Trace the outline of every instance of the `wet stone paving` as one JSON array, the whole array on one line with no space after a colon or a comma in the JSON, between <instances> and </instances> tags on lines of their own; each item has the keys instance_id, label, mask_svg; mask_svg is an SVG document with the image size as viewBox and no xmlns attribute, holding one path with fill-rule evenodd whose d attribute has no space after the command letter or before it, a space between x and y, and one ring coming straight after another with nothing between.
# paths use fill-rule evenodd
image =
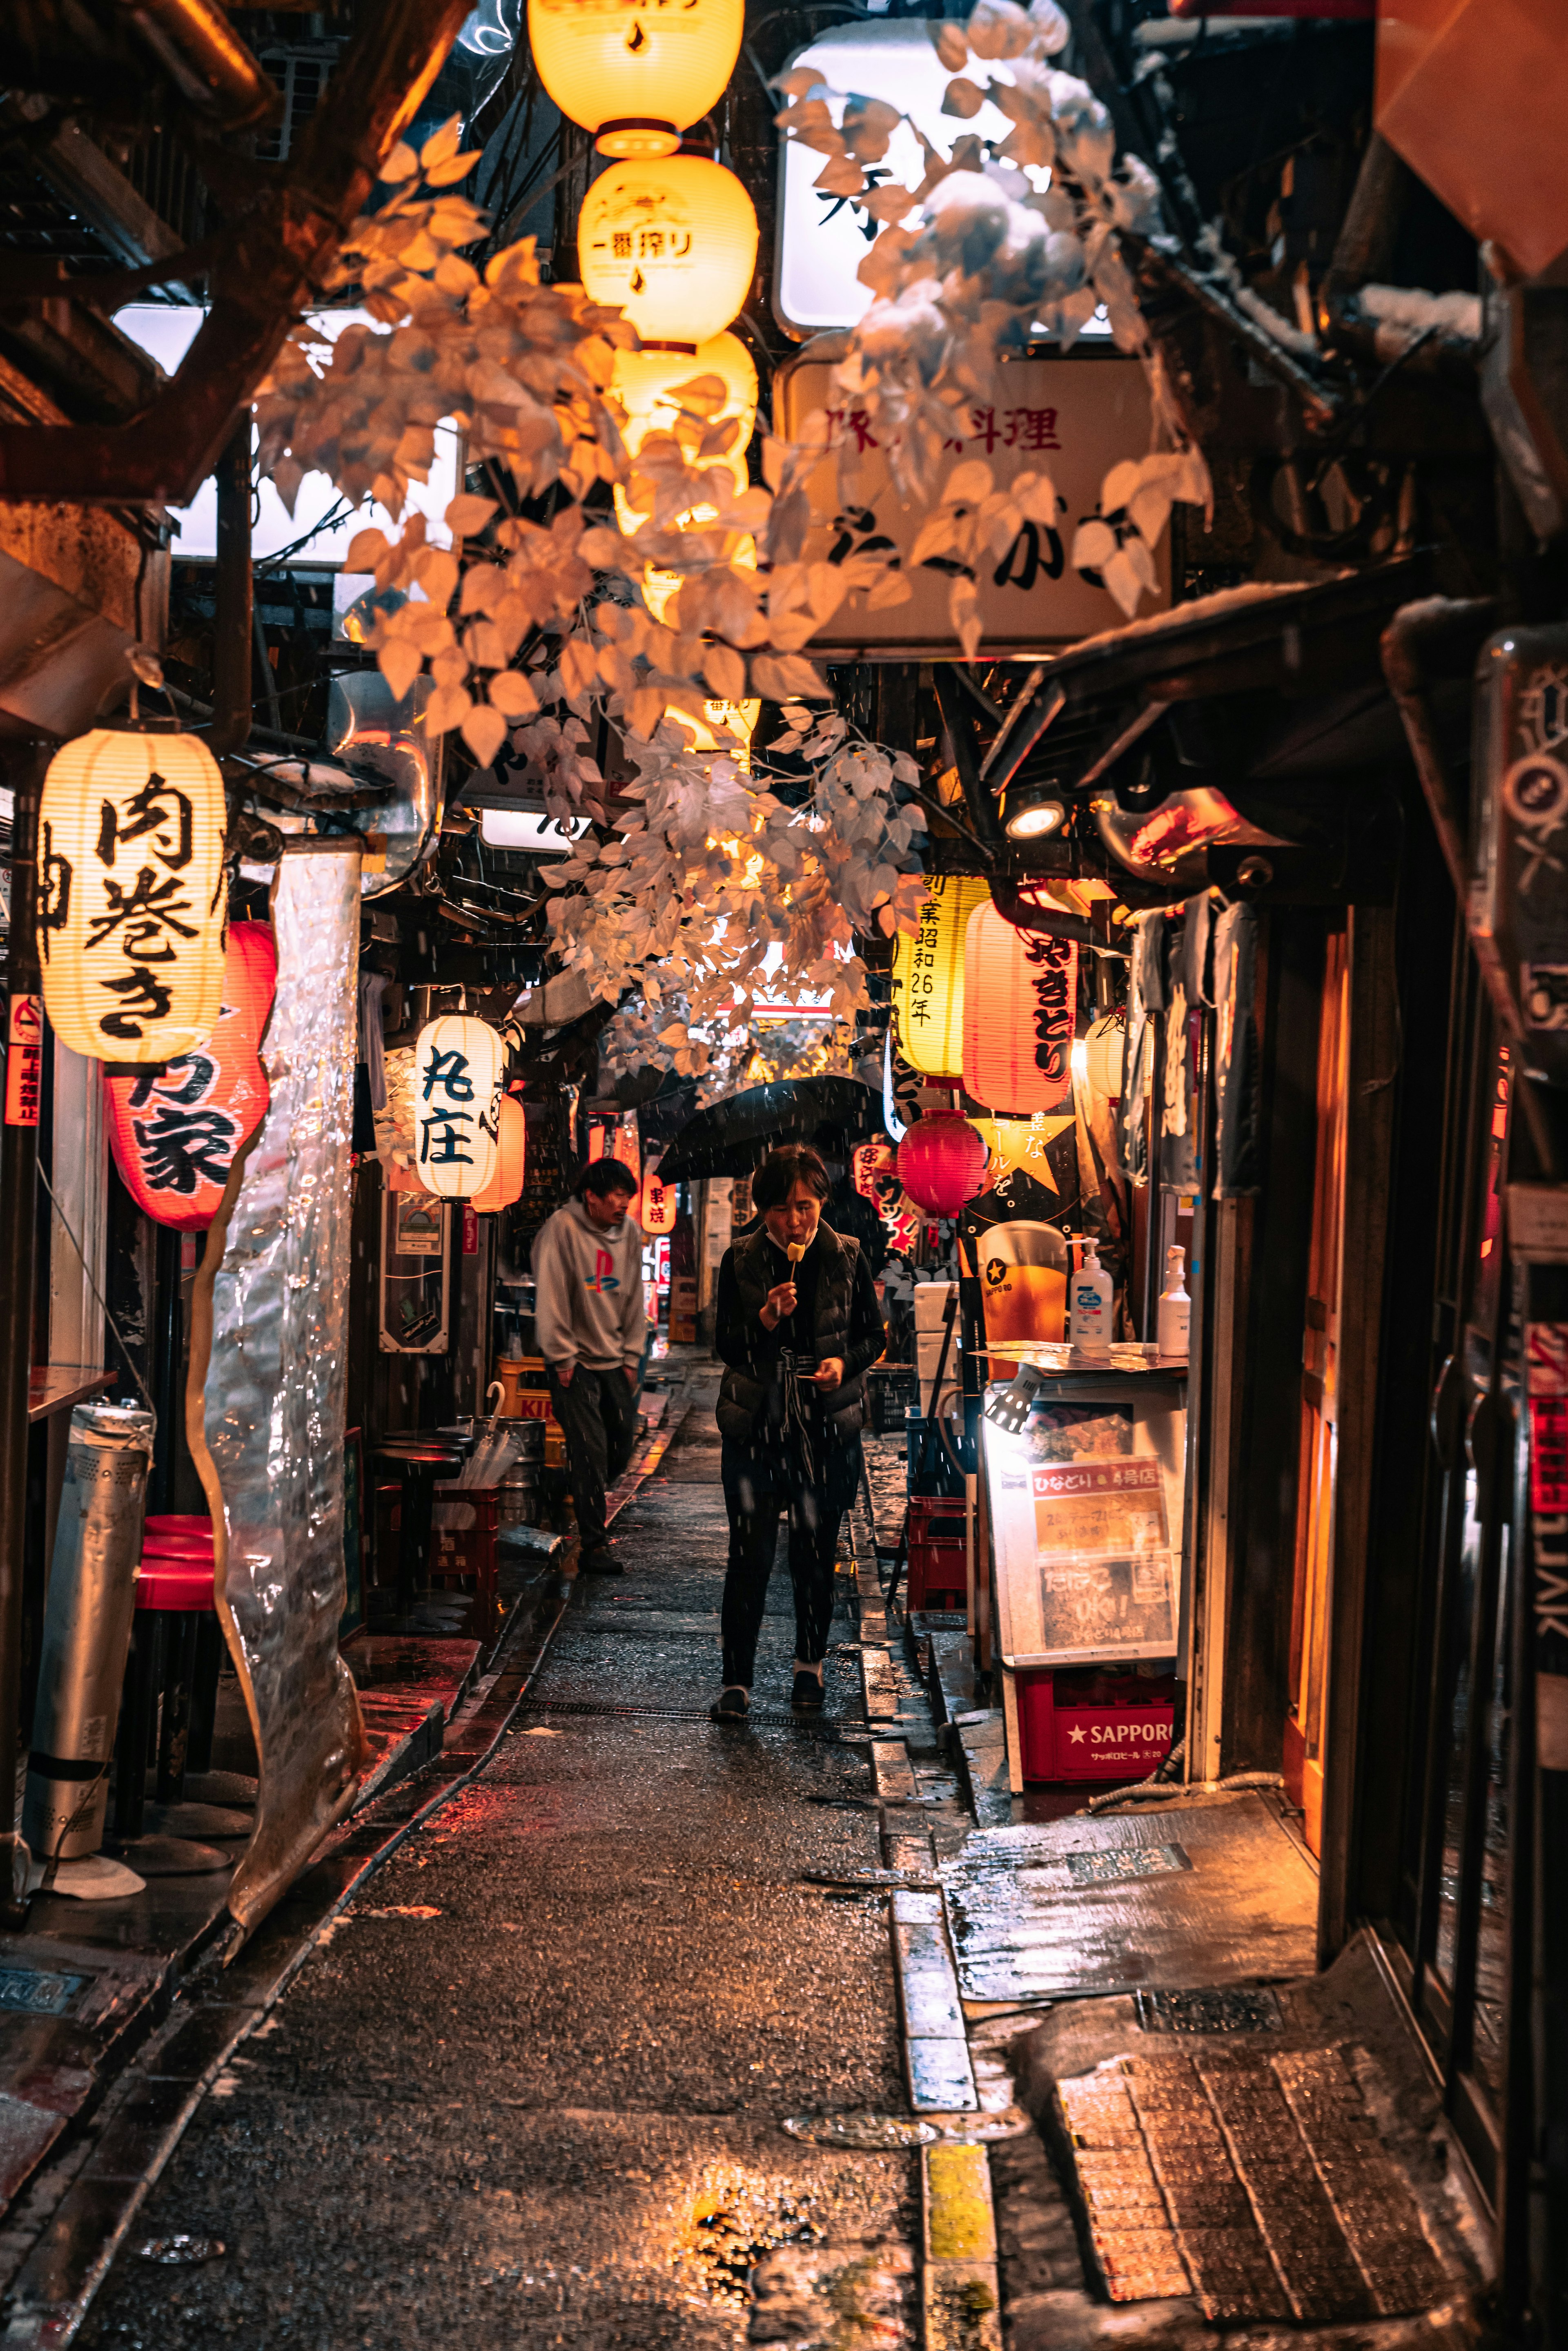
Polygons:
<instances>
[{"instance_id":1,"label":"wet stone paving","mask_svg":"<svg viewBox=\"0 0 1568 2351\"><path fill-rule=\"evenodd\" d=\"M402 1845L330 1928L271 2018L236 2053L180 2144L77 2338L85 2350L201 2351L222 2341L328 2351L520 2346L724 2347L750 2341L892 2346L917 2341L918 2155L801 2144L780 2126L802 2113L907 2110L884 1896L841 1883L882 1863L865 1747L835 1735L864 1716L850 1615L835 1622L824 1723L788 1721L793 1626L785 1567L773 1577L754 1699L767 1719L740 1730L710 1725L727 1527L707 1416L698 1408L615 1527L624 1577L580 1581L538 1679L489 1769Z\"/></svg>"}]
</instances>

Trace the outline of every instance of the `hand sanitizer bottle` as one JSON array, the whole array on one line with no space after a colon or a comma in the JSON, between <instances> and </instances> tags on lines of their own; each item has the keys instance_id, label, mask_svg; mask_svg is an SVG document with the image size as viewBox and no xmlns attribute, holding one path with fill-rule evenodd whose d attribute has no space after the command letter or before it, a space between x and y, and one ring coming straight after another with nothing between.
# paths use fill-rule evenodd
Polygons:
<instances>
[{"instance_id":1,"label":"hand sanitizer bottle","mask_svg":"<svg viewBox=\"0 0 1568 2351\"><path fill-rule=\"evenodd\" d=\"M1108 1362L1113 1311L1113 1281L1099 1261L1095 1241L1092 1237L1084 1237L1082 1261L1071 1277L1069 1338L1073 1350L1091 1361Z\"/></svg>"},{"instance_id":2,"label":"hand sanitizer bottle","mask_svg":"<svg viewBox=\"0 0 1568 2351\"><path fill-rule=\"evenodd\" d=\"M1158 1300L1156 1333L1158 1360L1162 1363L1185 1363L1188 1359L1190 1301L1185 1283L1185 1250L1174 1245L1167 1251L1166 1284Z\"/></svg>"}]
</instances>

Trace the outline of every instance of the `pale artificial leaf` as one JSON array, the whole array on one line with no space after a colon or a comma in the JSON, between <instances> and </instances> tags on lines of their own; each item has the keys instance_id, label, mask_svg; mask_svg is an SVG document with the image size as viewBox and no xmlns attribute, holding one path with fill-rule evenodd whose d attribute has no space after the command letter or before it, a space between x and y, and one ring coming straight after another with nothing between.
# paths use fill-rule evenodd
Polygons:
<instances>
[{"instance_id":1,"label":"pale artificial leaf","mask_svg":"<svg viewBox=\"0 0 1568 2351\"><path fill-rule=\"evenodd\" d=\"M455 538L462 538L478 535L497 510L497 501L465 492L457 495L447 505L444 519Z\"/></svg>"},{"instance_id":2,"label":"pale artificial leaf","mask_svg":"<svg viewBox=\"0 0 1568 2351\"><path fill-rule=\"evenodd\" d=\"M460 113L455 113L423 142L420 150L420 162L427 176L433 169L455 155L460 146L464 119Z\"/></svg>"},{"instance_id":3,"label":"pale artificial leaf","mask_svg":"<svg viewBox=\"0 0 1568 2351\"><path fill-rule=\"evenodd\" d=\"M370 528L357 532L350 541L344 559L344 569L350 573L372 572L389 551L389 544L383 532L377 528Z\"/></svg>"},{"instance_id":4,"label":"pale artificial leaf","mask_svg":"<svg viewBox=\"0 0 1568 2351\"><path fill-rule=\"evenodd\" d=\"M977 506L992 490L994 484L993 469L981 459L964 461L954 468L942 490L943 502L947 505Z\"/></svg>"},{"instance_id":5,"label":"pale artificial leaf","mask_svg":"<svg viewBox=\"0 0 1568 2351\"><path fill-rule=\"evenodd\" d=\"M1100 568L1105 586L1124 615L1130 618L1135 611L1143 590L1137 569L1125 548L1119 549Z\"/></svg>"},{"instance_id":6,"label":"pale artificial leaf","mask_svg":"<svg viewBox=\"0 0 1568 2351\"><path fill-rule=\"evenodd\" d=\"M1018 475L1009 486L1010 496L1026 519L1046 526L1054 526L1059 509L1057 494L1051 478L1046 474L1029 472Z\"/></svg>"},{"instance_id":7,"label":"pale artificial leaf","mask_svg":"<svg viewBox=\"0 0 1568 2351\"><path fill-rule=\"evenodd\" d=\"M401 140L395 144L382 168L379 177L383 183L394 184L413 177L419 170L419 160L414 151Z\"/></svg>"},{"instance_id":8,"label":"pale artificial leaf","mask_svg":"<svg viewBox=\"0 0 1568 2351\"><path fill-rule=\"evenodd\" d=\"M746 663L739 653L727 645L715 644L707 648L703 664L703 675L716 699L738 702L744 698L746 687Z\"/></svg>"},{"instance_id":9,"label":"pale artificial leaf","mask_svg":"<svg viewBox=\"0 0 1568 2351\"><path fill-rule=\"evenodd\" d=\"M502 669L488 680L488 695L491 704L509 720L514 722L537 712L539 706L534 687L521 673Z\"/></svg>"},{"instance_id":10,"label":"pale artificial leaf","mask_svg":"<svg viewBox=\"0 0 1568 2351\"><path fill-rule=\"evenodd\" d=\"M1093 518L1081 525L1075 536L1071 554L1072 565L1079 570L1092 569L1102 570L1116 553L1117 545L1114 531L1103 520Z\"/></svg>"},{"instance_id":11,"label":"pale artificial leaf","mask_svg":"<svg viewBox=\"0 0 1568 2351\"><path fill-rule=\"evenodd\" d=\"M910 601L914 592L913 583L903 569L887 569L866 597L867 611L880 611L893 608Z\"/></svg>"},{"instance_id":12,"label":"pale artificial leaf","mask_svg":"<svg viewBox=\"0 0 1568 2351\"><path fill-rule=\"evenodd\" d=\"M1124 460L1113 466L1105 475L1101 490L1100 505L1103 514L1113 514L1125 507L1145 479L1145 467L1139 461Z\"/></svg>"},{"instance_id":13,"label":"pale artificial leaf","mask_svg":"<svg viewBox=\"0 0 1568 2351\"><path fill-rule=\"evenodd\" d=\"M941 105L941 111L946 115L962 120L970 120L979 112L986 100L986 93L967 77L958 77L948 82Z\"/></svg>"},{"instance_id":14,"label":"pale artificial leaf","mask_svg":"<svg viewBox=\"0 0 1568 2351\"><path fill-rule=\"evenodd\" d=\"M981 626L977 606L977 591L974 581L966 578L956 578L949 584L949 616L951 624L962 645L966 660L973 661L980 641Z\"/></svg>"},{"instance_id":15,"label":"pale artificial leaf","mask_svg":"<svg viewBox=\"0 0 1568 2351\"><path fill-rule=\"evenodd\" d=\"M477 704L472 705L462 722L462 738L481 767L488 767L506 740L508 731L507 719L498 709Z\"/></svg>"},{"instance_id":16,"label":"pale artificial leaf","mask_svg":"<svg viewBox=\"0 0 1568 2351\"><path fill-rule=\"evenodd\" d=\"M466 176L481 160L482 151L471 151L465 153L457 154L434 166L426 166L424 177L431 187L445 187Z\"/></svg>"},{"instance_id":17,"label":"pale artificial leaf","mask_svg":"<svg viewBox=\"0 0 1568 2351\"><path fill-rule=\"evenodd\" d=\"M426 736L433 737L462 726L473 706L472 698L465 687L455 685L438 689L430 698L424 716Z\"/></svg>"},{"instance_id":18,"label":"pale artificial leaf","mask_svg":"<svg viewBox=\"0 0 1568 2351\"><path fill-rule=\"evenodd\" d=\"M423 669L422 657L416 647L405 639L395 639L382 646L378 655L378 665L395 697L401 702L406 695Z\"/></svg>"}]
</instances>

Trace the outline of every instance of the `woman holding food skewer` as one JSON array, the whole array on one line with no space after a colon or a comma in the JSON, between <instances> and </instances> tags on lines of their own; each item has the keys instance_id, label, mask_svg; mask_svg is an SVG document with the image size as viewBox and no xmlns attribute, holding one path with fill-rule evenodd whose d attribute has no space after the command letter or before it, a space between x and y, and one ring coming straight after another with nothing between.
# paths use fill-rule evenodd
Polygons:
<instances>
[{"instance_id":1,"label":"woman holding food skewer","mask_svg":"<svg viewBox=\"0 0 1568 2351\"><path fill-rule=\"evenodd\" d=\"M747 1714L755 1658L781 1513L789 1513L789 1554L797 1617L792 1706L806 1710L821 1709L839 1524L857 1489L868 1369L883 1350L884 1330L872 1274L857 1244L821 1220L831 1183L820 1155L807 1144L774 1150L752 1180L752 1199L762 1224L725 1253L717 1290L716 1349L726 1368L716 1414L723 1440L721 1471L731 1534L722 1610L723 1687L711 1710L716 1721L743 1721Z\"/></svg>"}]
</instances>

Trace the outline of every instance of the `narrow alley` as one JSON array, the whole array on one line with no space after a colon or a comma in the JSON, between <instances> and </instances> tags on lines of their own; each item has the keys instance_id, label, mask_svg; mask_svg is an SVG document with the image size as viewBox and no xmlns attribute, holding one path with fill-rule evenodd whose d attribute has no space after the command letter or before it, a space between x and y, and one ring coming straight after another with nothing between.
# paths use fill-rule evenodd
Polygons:
<instances>
[{"instance_id":1,"label":"narrow alley","mask_svg":"<svg viewBox=\"0 0 1568 2351\"><path fill-rule=\"evenodd\" d=\"M771 1583L753 1721L742 1729L709 1723L726 1537L710 1390L702 1390L667 1456L616 1525L624 1578L579 1579L541 1670L490 1767L402 1847L335 1923L284 2001L222 2074L141 2215L79 2341L190 2351L224 2340L324 2351L513 2345L726 2346L745 2340L758 2291L806 2321L811 2302L892 2322L847 2340L914 2341L918 2156L815 2147L784 2135L784 2118L854 2110L907 2113L884 1901L808 1880L875 1868L880 1859L853 1628L846 1607L835 1623L824 1720L791 1721L788 1708L793 1621L783 1568ZM180 2237L218 2241L224 2252L193 2267L137 2258L135 2247Z\"/></svg>"}]
</instances>

